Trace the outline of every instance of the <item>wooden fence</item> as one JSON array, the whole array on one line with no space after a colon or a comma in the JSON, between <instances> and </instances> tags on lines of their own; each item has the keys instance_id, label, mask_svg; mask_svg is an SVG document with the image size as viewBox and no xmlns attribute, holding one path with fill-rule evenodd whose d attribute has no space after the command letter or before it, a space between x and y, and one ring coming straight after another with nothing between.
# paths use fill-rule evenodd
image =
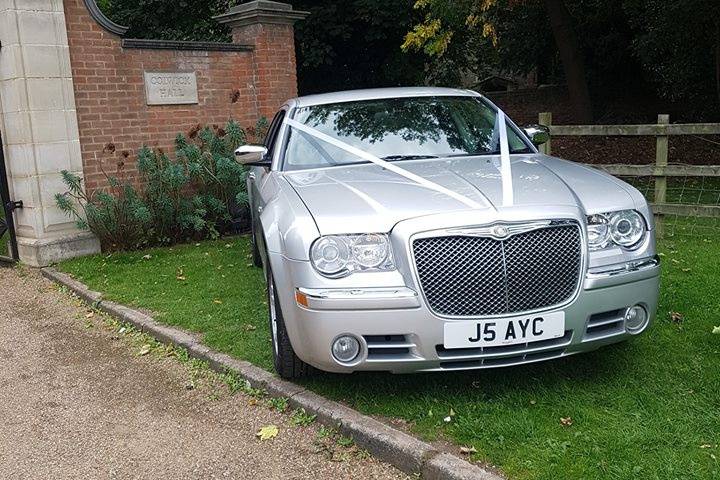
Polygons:
<instances>
[{"instance_id":1,"label":"wooden fence","mask_svg":"<svg viewBox=\"0 0 720 480\"><path fill-rule=\"evenodd\" d=\"M656 136L655 164L645 165L607 164L595 164L589 165L617 176L650 177L654 178L654 200L651 205L656 218L657 233L661 236L664 232L663 215L675 215L693 217L720 218L720 205L667 203L667 177L720 177L720 165L708 166L684 165L670 165L668 161L668 141L670 135L720 135L720 123L676 124L669 124L669 115L665 114L658 115L658 124L632 125L552 125L552 116L550 112L539 113L539 123L550 127L551 136ZM540 147L542 153L551 154L551 141Z\"/></svg>"}]
</instances>

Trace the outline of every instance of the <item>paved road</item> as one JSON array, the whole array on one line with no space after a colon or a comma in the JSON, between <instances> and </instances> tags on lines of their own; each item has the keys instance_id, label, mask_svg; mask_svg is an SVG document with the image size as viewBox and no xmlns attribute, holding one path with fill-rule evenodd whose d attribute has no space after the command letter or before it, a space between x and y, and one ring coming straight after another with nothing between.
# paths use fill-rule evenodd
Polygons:
<instances>
[{"instance_id":1,"label":"paved road","mask_svg":"<svg viewBox=\"0 0 720 480\"><path fill-rule=\"evenodd\" d=\"M85 307L30 269L0 268L0 479L165 479L282 479L405 478L400 472L374 459L326 442L333 454L316 446L317 426L293 427L288 418L241 394L231 396L220 386L204 385L189 390L190 373L185 363L151 354L138 357L136 345L106 327L99 315L87 320ZM261 442L254 436L260 427L270 424L278 425L280 432L274 440Z\"/></svg>"}]
</instances>

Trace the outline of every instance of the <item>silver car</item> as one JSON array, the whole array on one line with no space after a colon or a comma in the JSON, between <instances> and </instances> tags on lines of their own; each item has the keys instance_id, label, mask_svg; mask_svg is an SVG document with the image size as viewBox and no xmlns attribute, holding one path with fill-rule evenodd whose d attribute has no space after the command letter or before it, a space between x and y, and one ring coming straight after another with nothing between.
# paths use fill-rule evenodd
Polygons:
<instances>
[{"instance_id":1,"label":"silver car","mask_svg":"<svg viewBox=\"0 0 720 480\"><path fill-rule=\"evenodd\" d=\"M275 369L284 378L301 377L314 368L334 372L371 370L395 372L444 371L510 366L564 357L628 339L646 330L657 309L660 267L656 251L652 214L644 197L632 186L592 168L540 154L536 147L549 139L547 128L537 125L520 129L484 96L472 91L435 88L389 88L307 96L288 101L273 118L264 146L241 146L235 154L238 161L250 166L248 185L252 215L253 262L265 268Z\"/></svg>"}]
</instances>

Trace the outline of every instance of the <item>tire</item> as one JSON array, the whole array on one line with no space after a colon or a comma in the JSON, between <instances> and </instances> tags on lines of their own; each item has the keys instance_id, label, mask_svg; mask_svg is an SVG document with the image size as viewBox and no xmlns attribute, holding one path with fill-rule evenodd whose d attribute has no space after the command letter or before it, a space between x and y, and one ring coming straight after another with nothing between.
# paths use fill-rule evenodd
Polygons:
<instances>
[{"instance_id":1,"label":"tire","mask_svg":"<svg viewBox=\"0 0 720 480\"><path fill-rule=\"evenodd\" d=\"M312 373L312 367L298 358L289 339L285 325L279 300L277 298L274 279L272 273L268 266L267 294L268 298L270 331L272 340L273 363L276 371L279 376L285 379L296 379L308 376Z\"/></svg>"},{"instance_id":2,"label":"tire","mask_svg":"<svg viewBox=\"0 0 720 480\"><path fill-rule=\"evenodd\" d=\"M262 259L257 243L254 226L253 226L251 230L251 240L252 258L252 262L255 267L263 267L263 263Z\"/></svg>"}]
</instances>

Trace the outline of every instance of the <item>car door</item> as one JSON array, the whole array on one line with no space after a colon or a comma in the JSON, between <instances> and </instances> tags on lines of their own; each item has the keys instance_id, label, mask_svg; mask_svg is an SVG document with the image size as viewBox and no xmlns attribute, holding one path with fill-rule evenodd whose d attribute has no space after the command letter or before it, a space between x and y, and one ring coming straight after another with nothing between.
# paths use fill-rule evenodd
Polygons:
<instances>
[{"instance_id":1,"label":"car door","mask_svg":"<svg viewBox=\"0 0 720 480\"><path fill-rule=\"evenodd\" d=\"M266 255L264 241L262 237L262 226L260 220L261 215L265 207L274 197L277 190L276 180L272 178L272 165L268 166L252 167L249 176L250 207L252 211L253 228L261 255ZM277 146L286 112L283 108L274 117L269 128L265 139L263 143L268 152L263 157L271 163L276 156Z\"/></svg>"}]
</instances>

